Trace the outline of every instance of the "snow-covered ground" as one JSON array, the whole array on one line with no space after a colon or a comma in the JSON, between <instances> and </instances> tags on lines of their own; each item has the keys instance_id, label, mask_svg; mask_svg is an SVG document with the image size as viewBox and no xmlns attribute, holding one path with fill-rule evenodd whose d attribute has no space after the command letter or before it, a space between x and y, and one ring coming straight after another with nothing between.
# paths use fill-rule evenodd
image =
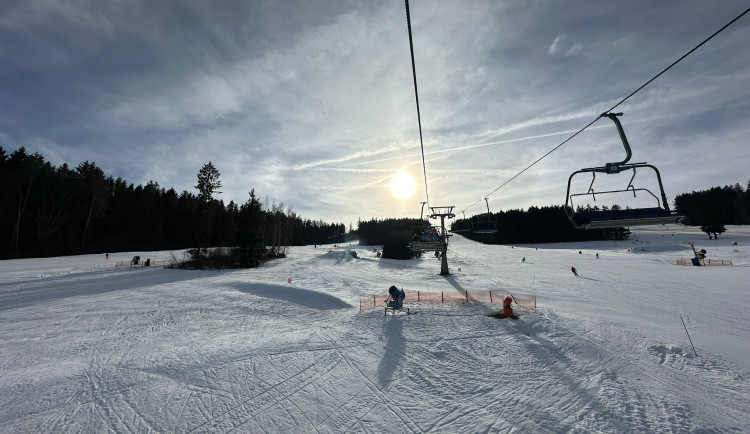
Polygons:
<instances>
[{"instance_id":1,"label":"snow-covered ground","mask_svg":"<svg viewBox=\"0 0 750 434\"><path fill-rule=\"evenodd\" d=\"M441 277L439 260L429 256L409 261L376 259L371 247L356 246L360 259L325 253L327 247L293 247L288 258L254 270L208 272L145 268L114 268L114 263L139 254L143 259L166 260L169 252L140 252L55 258L0 261L0 432L519 432L750 432L750 228L732 227L718 240L710 240L695 229L659 227L636 229L630 241L520 246L486 246L453 236L448 254L452 276ZM410 304L416 315L384 317L382 308L359 312L359 299L384 292L392 283L409 291L479 291L537 295L538 310L521 312L521 320L500 320L486 316L500 306L480 304ZM691 258L690 240L708 251L708 258L733 260L733 267L674 266L675 258ZM683 317L698 356L694 354L679 316Z\"/></svg>"}]
</instances>

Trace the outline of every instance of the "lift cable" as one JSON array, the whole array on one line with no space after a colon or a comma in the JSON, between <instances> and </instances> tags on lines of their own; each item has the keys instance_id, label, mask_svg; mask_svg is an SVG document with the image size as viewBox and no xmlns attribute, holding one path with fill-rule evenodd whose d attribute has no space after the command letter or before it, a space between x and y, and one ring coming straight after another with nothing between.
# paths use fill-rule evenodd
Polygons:
<instances>
[{"instance_id":1,"label":"lift cable","mask_svg":"<svg viewBox=\"0 0 750 434\"><path fill-rule=\"evenodd\" d=\"M429 207L429 197L427 185L427 174L426 169L424 148L422 134L421 119L419 105L417 85L417 80L413 45L411 24L410 20L409 1L405 0L405 6L409 39L413 77L415 92L416 105L418 120L420 143L423 168L425 190L426 200Z\"/></svg>"},{"instance_id":2,"label":"lift cable","mask_svg":"<svg viewBox=\"0 0 750 434\"><path fill-rule=\"evenodd\" d=\"M750 11L750 7L693 48L656 75L616 104L603 113L608 113L615 109L670 69L724 30L737 21ZM488 197L515 179L543 159L598 121L603 116L601 115L595 119L558 145L552 149L495 189L483 197ZM463 209L464 211L470 209L485 199L480 199Z\"/></svg>"}]
</instances>

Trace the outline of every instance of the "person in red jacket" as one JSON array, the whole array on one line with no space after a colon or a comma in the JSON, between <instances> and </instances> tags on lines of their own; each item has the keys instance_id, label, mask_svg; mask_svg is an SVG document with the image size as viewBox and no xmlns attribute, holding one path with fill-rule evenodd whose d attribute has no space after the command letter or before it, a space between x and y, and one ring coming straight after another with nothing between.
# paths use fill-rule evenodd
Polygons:
<instances>
[{"instance_id":1,"label":"person in red jacket","mask_svg":"<svg viewBox=\"0 0 750 434\"><path fill-rule=\"evenodd\" d=\"M519 317L514 314L511 305L513 301L512 297L506 296L503 301L503 317L506 318L519 319Z\"/></svg>"}]
</instances>

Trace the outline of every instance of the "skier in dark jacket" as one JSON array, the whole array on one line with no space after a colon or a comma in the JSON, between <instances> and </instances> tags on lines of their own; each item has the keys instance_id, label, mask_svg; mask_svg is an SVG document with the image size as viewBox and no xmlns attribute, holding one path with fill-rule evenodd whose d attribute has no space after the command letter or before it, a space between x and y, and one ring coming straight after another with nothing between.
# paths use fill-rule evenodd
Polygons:
<instances>
[{"instance_id":1,"label":"skier in dark jacket","mask_svg":"<svg viewBox=\"0 0 750 434\"><path fill-rule=\"evenodd\" d=\"M571 270L573 274L577 277L578 277L577 271L575 267L571 267Z\"/></svg>"}]
</instances>

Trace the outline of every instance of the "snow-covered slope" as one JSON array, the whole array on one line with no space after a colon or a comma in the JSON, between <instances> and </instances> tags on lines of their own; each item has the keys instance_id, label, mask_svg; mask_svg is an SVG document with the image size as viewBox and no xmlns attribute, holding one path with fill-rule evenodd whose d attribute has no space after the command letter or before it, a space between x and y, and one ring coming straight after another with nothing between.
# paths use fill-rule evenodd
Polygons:
<instances>
[{"instance_id":1,"label":"snow-covered slope","mask_svg":"<svg viewBox=\"0 0 750 434\"><path fill-rule=\"evenodd\" d=\"M168 252L98 255L0 262L0 432L230 432L712 432L750 432L750 316L750 229L732 226L718 241L692 229L655 227L637 230L630 241L522 246L486 246L453 236L448 255L452 276L438 276L440 264L433 256L404 262L376 258L372 247L355 246L359 259L323 248L294 247L288 258L254 270L207 272L152 268L115 269L113 263L137 255L154 260L167 259ZM385 292L390 285L421 291L487 290L537 296L538 309L515 321L487 317L499 306L478 304L411 304L417 315L384 317L382 308L359 313L359 299ZM674 265L675 259L692 257L689 241L708 251L709 258L733 260L732 267L687 267ZM680 317L684 320L698 355L694 355ZM575 265L580 278L569 272Z\"/></svg>"}]
</instances>

